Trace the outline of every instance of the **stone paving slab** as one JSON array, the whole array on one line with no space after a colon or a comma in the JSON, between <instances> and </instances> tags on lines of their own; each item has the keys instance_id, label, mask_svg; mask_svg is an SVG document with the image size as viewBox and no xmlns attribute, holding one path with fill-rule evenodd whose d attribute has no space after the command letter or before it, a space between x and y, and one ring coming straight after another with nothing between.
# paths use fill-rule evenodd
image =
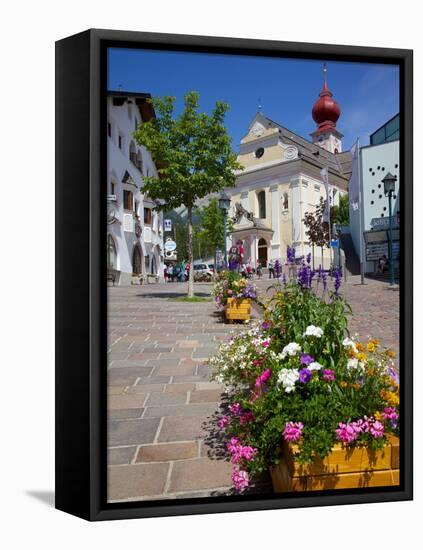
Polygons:
<instances>
[{"instance_id":1,"label":"stone paving slab","mask_svg":"<svg viewBox=\"0 0 423 550\"><path fill-rule=\"evenodd\" d=\"M230 472L231 465L213 450L214 444L212 428L222 397L221 385L209 381L210 369L206 361L215 351L220 340L227 337L229 332L243 330L243 324L225 325L211 302L193 303L175 302L168 298L186 293L186 285L177 283L109 288L108 418L109 426L109 464L108 497L110 501L170 499L226 494L231 494ZM349 280L343 289L355 313L349 324L353 333L380 338L382 342L398 351L399 317L398 292L388 290L386 283L370 280L362 287L358 276ZM262 484L252 488L252 492L269 492L269 482L265 478ZM211 285L196 284L196 292L207 296ZM265 294L270 281L262 280L258 284L261 295ZM258 316L259 312L254 310L253 315Z\"/></svg>"}]
</instances>

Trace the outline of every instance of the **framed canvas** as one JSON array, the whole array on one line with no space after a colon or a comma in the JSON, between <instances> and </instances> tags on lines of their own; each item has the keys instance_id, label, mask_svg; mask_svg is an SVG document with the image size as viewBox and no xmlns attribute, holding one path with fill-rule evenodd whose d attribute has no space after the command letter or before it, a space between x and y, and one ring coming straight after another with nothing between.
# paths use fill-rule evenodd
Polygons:
<instances>
[{"instance_id":1,"label":"framed canvas","mask_svg":"<svg viewBox=\"0 0 423 550\"><path fill-rule=\"evenodd\" d=\"M412 52L407 50L99 30L89 30L56 43L56 508L89 520L98 520L409 500L412 496Z\"/></svg>"}]
</instances>

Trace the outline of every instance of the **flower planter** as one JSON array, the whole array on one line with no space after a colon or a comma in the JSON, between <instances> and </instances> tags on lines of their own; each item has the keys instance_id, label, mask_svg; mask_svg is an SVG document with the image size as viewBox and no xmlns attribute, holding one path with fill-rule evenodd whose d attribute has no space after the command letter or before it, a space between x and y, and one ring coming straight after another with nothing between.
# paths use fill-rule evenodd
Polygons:
<instances>
[{"instance_id":1,"label":"flower planter","mask_svg":"<svg viewBox=\"0 0 423 550\"><path fill-rule=\"evenodd\" d=\"M239 299L235 298L228 298L225 309L225 315L227 320L231 323L235 320L241 320L245 321L250 319L251 304L251 300L248 298L243 298Z\"/></svg>"},{"instance_id":2,"label":"flower planter","mask_svg":"<svg viewBox=\"0 0 423 550\"><path fill-rule=\"evenodd\" d=\"M381 451L373 451L364 447L346 448L339 444L335 446L328 456L323 459L315 459L312 464L303 465L292 460L298 447L294 444L284 444L282 461L278 465L271 468L270 472L274 491L278 493L283 492L354 488L399 485L399 441L397 437L389 435L387 444Z\"/></svg>"}]
</instances>

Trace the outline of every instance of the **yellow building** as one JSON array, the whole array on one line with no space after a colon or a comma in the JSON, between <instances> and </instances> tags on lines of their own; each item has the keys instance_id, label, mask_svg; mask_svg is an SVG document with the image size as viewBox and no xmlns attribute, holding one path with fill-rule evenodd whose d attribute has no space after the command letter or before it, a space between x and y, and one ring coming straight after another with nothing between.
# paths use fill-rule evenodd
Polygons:
<instances>
[{"instance_id":1,"label":"yellow building","mask_svg":"<svg viewBox=\"0 0 423 550\"><path fill-rule=\"evenodd\" d=\"M330 205L339 205L339 197L347 192L349 178L351 171L351 153L342 151L342 136L335 126L340 110L327 87L326 78L320 96L313 108L313 117L318 125L312 135L312 141L307 140L273 121L260 112L256 114L240 144L238 161L244 168L237 173L236 186L225 191L231 198L231 215L234 221L234 230L231 236L232 244L242 239L244 250L244 261L250 261L254 267L259 260L264 267L272 259L286 260L287 245L295 247L297 258L313 252L306 235L303 219L306 212L313 212L321 197L326 198L326 190L320 173L323 168L328 167ZM329 267L329 248L324 253L324 268ZM322 263L320 249L315 251L316 264Z\"/></svg>"}]
</instances>

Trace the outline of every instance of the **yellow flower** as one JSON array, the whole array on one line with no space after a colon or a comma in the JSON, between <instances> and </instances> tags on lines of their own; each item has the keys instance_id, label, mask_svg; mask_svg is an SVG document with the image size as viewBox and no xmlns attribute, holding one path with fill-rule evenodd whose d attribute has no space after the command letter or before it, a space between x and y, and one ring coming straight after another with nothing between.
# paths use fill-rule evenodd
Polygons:
<instances>
[{"instance_id":1,"label":"yellow flower","mask_svg":"<svg viewBox=\"0 0 423 550\"><path fill-rule=\"evenodd\" d=\"M380 394L381 398L385 400L390 406L397 406L399 403L399 396L395 393L391 391L383 390L381 390Z\"/></svg>"},{"instance_id":2,"label":"yellow flower","mask_svg":"<svg viewBox=\"0 0 423 550\"><path fill-rule=\"evenodd\" d=\"M372 342L368 342L366 346L367 351L371 353L375 352L376 348L376 345Z\"/></svg>"},{"instance_id":3,"label":"yellow flower","mask_svg":"<svg viewBox=\"0 0 423 550\"><path fill-rule=\"evenodd\" d=\"M387 350L387 355L391 358L395 358L396 355L394 351L392 350Z\"/></svg>"},{"instance_id":4,"label":"yellow flower","mask_svg":"<svg viewBox=\"0 0 423 550\"><path fill-rule=\"evenodd\" d=\"M362 386L358 383L354 383L353 386L354 389L359 390L361 387Z\"/></svg>"},{"instance_id":5,"label":"yellow flower","mask_svg":"<svg viewBox=\"0 0 423 550\"><path fill-rule=\"evenodd\" d=\"M361 362L365 362L367 358L366 354L363 352L359 352L361 353L356 354L356 358Z\"/></svg>"},{"instance_id":6,"label":"yellow flower","mask_svg":"<svg viewBox=\"0 0 423 550\"><path fill-rule=\"evenodd\" d=\"M379 346L380 342L380 340L376 338L372 339L371 341L376 347Z\"/></svg>"},{"instance_id":7,"label":"yellow flower","mask_svg":"<svg viewBox=\"0 0 423 550\"><path fill-rule=\"evenodd\" d=\"M340 385L342 388L346 388L348 385L349 384L345 381L341 381L340 384Z\"/></svg>"},{"instance_id":8,"label":"yellow flower","mask_svg":"<svg viewBox=\"0 0 423 550\"><path fill-rule=\"evenodd\" d=\"M379 421L383 420L383 417L380 411L376 411L374 415L375 419Z\"/></svg>"},{"instance_id":9,"label":"yellow flower","mask_svg":"<svg viewBox=\"0 0 423 550\"><path fill-rule=\"evenodd\" d=\"M360 352L364 351L364 349L362 343L358 342L357 341L356 346L357 350Z\"/></svg>"}]
</instances>

